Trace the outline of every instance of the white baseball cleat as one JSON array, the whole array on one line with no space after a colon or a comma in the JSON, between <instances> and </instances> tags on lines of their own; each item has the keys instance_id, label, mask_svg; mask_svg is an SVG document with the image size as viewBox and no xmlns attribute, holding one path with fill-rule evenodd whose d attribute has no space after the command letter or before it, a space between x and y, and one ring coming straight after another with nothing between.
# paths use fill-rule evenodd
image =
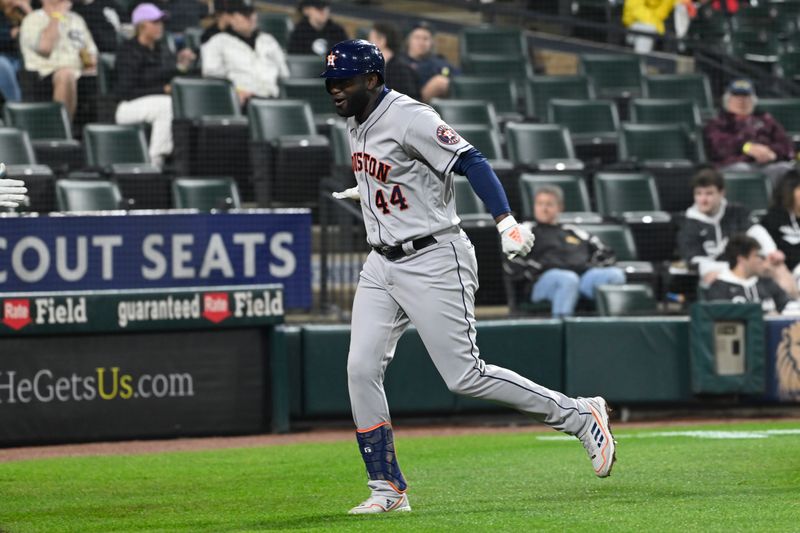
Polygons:
<instances>
[{"instance_id":1,"label":"white baseball cleat","mask_svg":"<svg viewBox=\"0 0 800 533\"><path fill-rule=\"evenodd\" d=\"M600 478L609 476L616 459L615 453L616 443L610 429L608 417L610 410L604 398L598 396L593 398L584 398L591 412L591 416L583 433L578 436L591 459L595 473Z\"/></svg>"},{"instance_id":2,"label":"white baseball cleat","mask_svg":"<svg viewBox=\"0 0 800 533\"><path fill-rule=\"evenodd\" d=\"M392 512L407 512L412 510L406 494L399 494L395 497L386 496L384 495L374 494L357 506L351 509L348 514L356 515L357 514L374 514Z\"/></svg>"}]
</instances>

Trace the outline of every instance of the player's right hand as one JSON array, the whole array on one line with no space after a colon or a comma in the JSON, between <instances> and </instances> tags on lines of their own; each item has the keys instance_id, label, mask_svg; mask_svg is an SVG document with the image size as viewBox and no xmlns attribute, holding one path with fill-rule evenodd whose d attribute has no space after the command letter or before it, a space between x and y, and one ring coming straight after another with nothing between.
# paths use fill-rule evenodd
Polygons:
<instances>
[{"instance_id":1,"label":"player's right hand","mask_svg":"<svg viewBox=\"0 0 800 533\"><path fill-rule=\"evenodd\" d=\"M531 231L527 226L517 223L515 219L509 215L497 224L497 228L501 235L502 250L509 260L519 256L526 256L533 248L535 238Z\"/></svg>"},{"instance_id":2,"label":"player's right hand","mask_svg":"<svg viewBox=\"0 0 800 533\"><path fill-rule=\"evenodd\" d=\"M4 179L6 172L6 168L4 163L0 163L0 207L18 207L20 203L24 201L27 190L25 186L25 182L21 180L11 179Z\"/></svg>"},{"instance_id":3,"label":"player's right hand","mask_svg":"<svg viewBox=\"0 0 800 533\"><path fill-rule=\"evenodd\" d=\"M345 190L340 192L333 192L332 196L337 199L349 199L355 201L360 201L361 199L357 186Z\"/></svg>"}]
</instances>

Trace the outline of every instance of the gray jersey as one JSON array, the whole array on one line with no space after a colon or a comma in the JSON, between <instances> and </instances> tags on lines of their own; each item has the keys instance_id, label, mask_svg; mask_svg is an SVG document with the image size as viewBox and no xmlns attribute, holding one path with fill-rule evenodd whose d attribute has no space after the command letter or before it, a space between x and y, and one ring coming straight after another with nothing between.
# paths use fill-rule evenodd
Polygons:
<instances>
[{"instance_id":1,"label":"gray jersey","mask_svg":"<svg viewBox=\"0 0 800 533\"><path fill-rule=\"evenodd\" d=\"M456 213L452 180L452 169L460 154L470 149L471 145L446 124L432 108L396 91L389 91L364 123L359 125L353 117L348 119L352 166L358 184L368 243L374 246L388 245L392 246L421 237L437 233L458 224L460 220Z\"/></svg>"}]
</instances>

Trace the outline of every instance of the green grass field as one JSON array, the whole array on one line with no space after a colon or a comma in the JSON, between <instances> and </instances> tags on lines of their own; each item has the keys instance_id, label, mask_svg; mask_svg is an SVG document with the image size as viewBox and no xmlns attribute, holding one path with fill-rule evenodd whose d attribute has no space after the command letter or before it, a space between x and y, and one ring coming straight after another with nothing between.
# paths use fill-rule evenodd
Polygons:
<instances>
[{"instance_id":1,"label":"green grass field","mask_svg":"<svg viewBox=\"0 0 800 533\"><path fill-rule=\"evenodd\" d=\"M295 530L340 531L687 531L800 531L800 422L779 422L616 431L619 459L611 479L596 479L579 441L560 439L557 433L523 433L431 438L404 438L402 428L397 430L397 448L410 488L412 512L368 517L349 517L345 511L366 497L365 475L354 441L201 452L50 459L0 464L0 530L11 532L211 531L215 532Z\"/></svg>"}]
</instances>

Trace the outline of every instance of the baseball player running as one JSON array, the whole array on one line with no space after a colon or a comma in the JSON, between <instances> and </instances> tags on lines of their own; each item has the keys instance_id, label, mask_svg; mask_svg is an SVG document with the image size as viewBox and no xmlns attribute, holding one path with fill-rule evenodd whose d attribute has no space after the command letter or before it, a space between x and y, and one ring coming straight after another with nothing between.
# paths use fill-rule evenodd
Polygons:
<instances>
[{"instance_id":1,"label":"baseball player running","mask_svg":"<svg viewBox=\"0 0 800 533\"><path fill-rule=\"evenodd\" d=\"M587 450L597 476L608 477L615 460L615 443L609 427L607 402L601 397L573 398L541 386L509 370L485 363L480 357L476 339L473 296L478 287L476 257L471 242L459 226L451 174L464 175L495 218L504 253L510 257L529 254L535 240L529 230L514 220L503 188L484 156L446 124L432 108L384 86L384 59L376 46L364 40L350 40L337 43L325 58L326 87L340 116L347 117L353 169L358 186L333 196L360 201L371 251L361 272L353 306L351 338L347 367L349 392L358 443L368 474L371 496L350 511L351 515L411 510L407 494L407 484L396 458L388 406L383 387L384 372L394 355L396 343L410 322L415 325L433 362L451 392L506 404L560 431L576 436Z\"/></svg>"}]
</instances>

